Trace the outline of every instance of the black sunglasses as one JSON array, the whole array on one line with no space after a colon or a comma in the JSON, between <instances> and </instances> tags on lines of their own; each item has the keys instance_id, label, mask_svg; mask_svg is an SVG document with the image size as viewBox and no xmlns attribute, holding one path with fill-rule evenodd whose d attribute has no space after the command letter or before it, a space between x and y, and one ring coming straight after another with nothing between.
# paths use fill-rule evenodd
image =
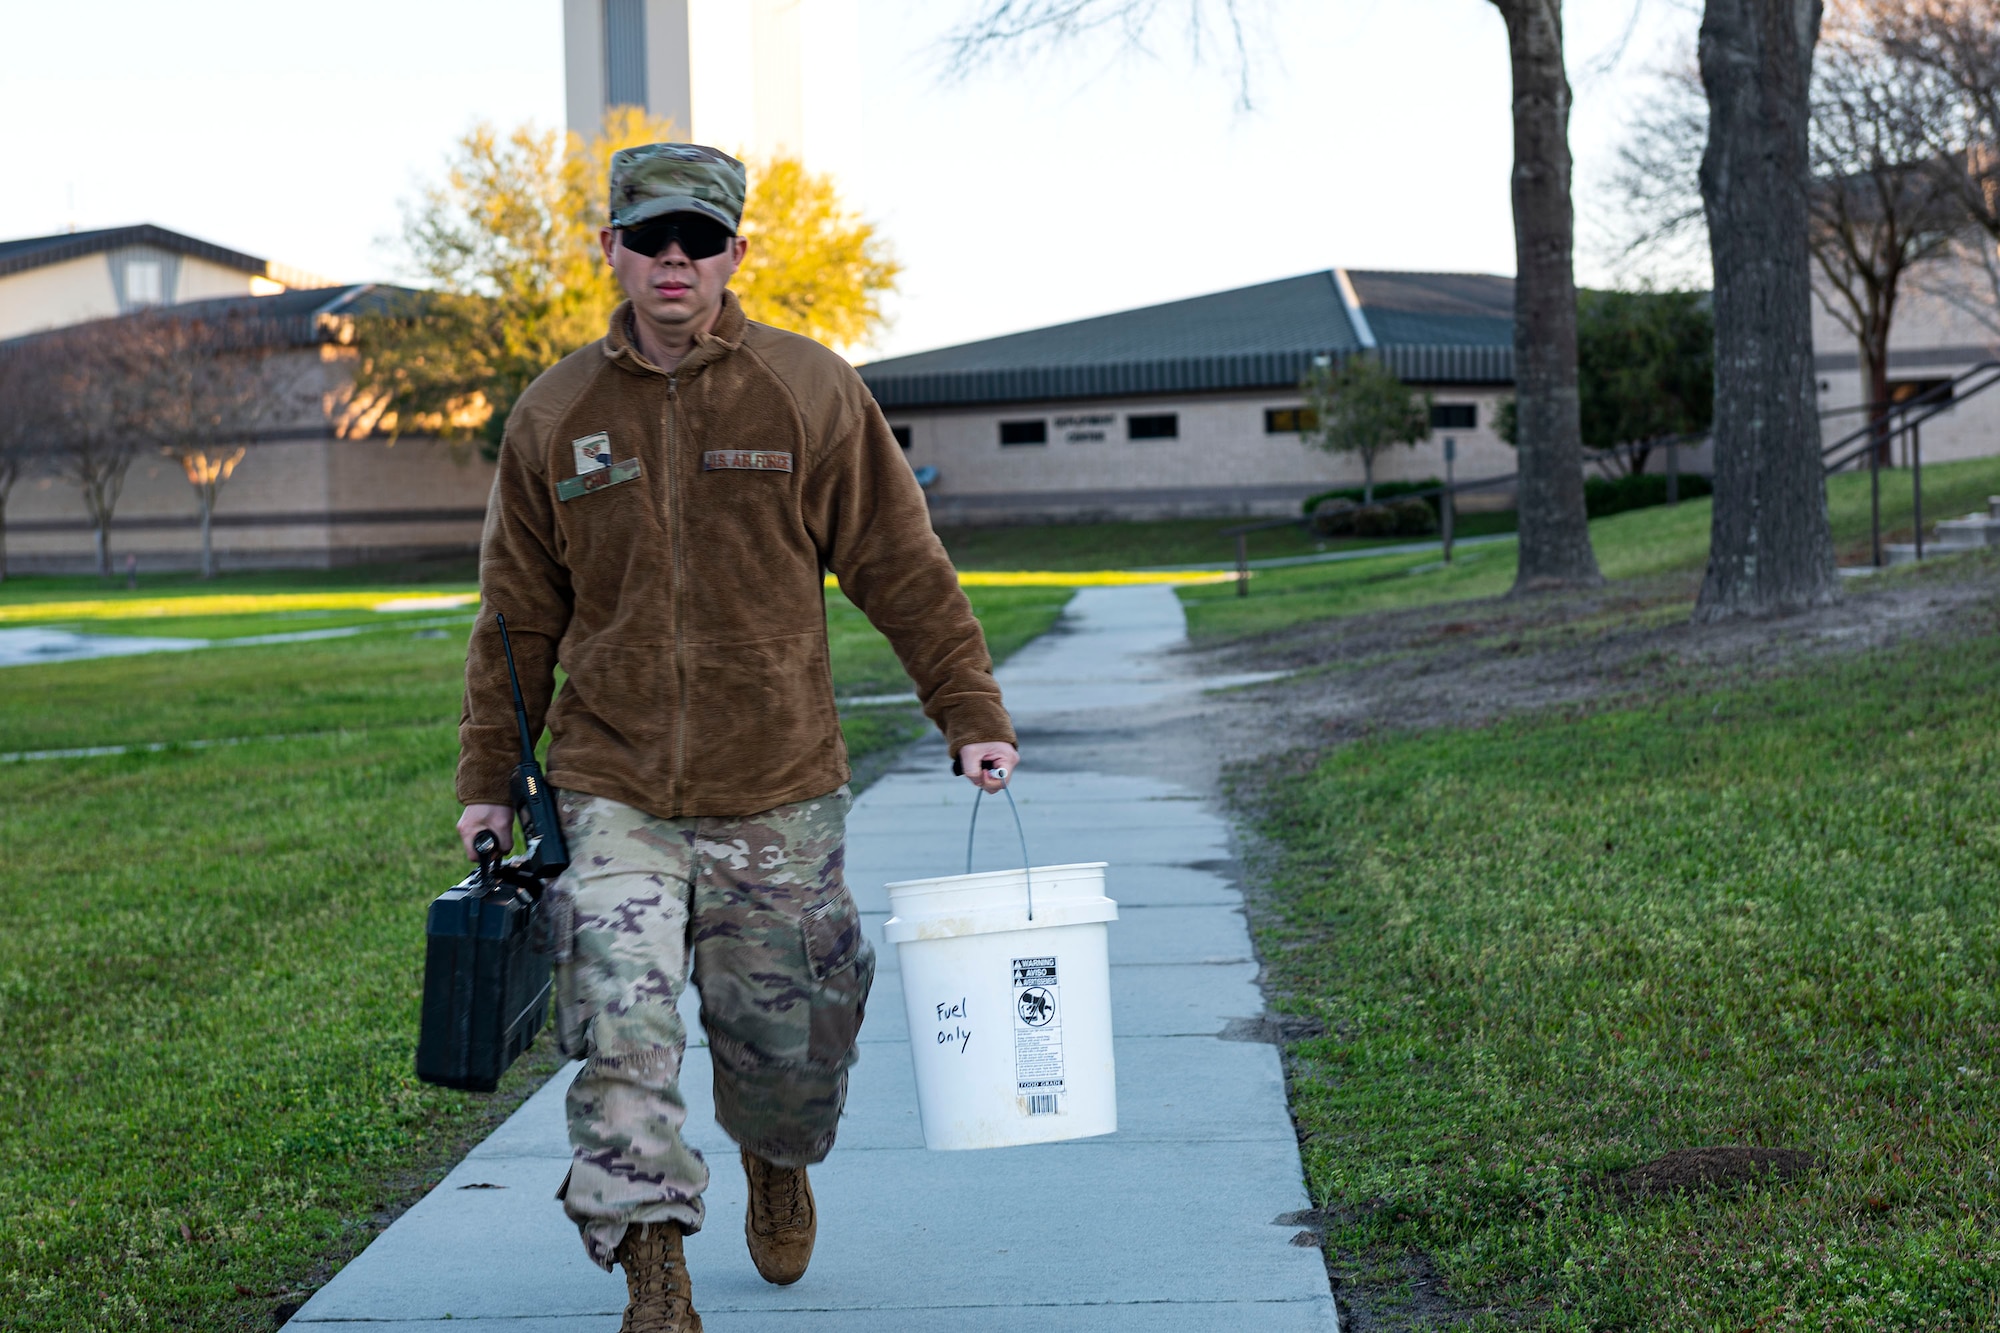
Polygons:
<instances>
[{"instance_id":1,"label":"black sunglasses","mask_svg":"<svg viewBox=\"0 0 2000 1333\"><path fill-rule=\"evenodd\" d=\"M617 230L621 244L625 249L647 257L656 257L669 245L676 242L689 260L702 260L721 253L728 248L735 233L720 222L701 213L671 213Z\"/></svg>"}]
</instances>

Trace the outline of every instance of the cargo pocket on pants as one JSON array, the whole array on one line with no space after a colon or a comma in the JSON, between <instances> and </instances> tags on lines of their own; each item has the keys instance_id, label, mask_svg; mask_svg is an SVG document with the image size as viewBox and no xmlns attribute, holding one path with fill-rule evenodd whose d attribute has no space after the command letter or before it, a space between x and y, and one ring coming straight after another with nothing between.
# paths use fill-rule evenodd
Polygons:
<instances>
[{"instance_id":1,"label":"cargo pocket on pants","mask_svg":"<svg viewBox=\"0 0 2000 1333\"><path fill-rule=\"evenodd\" d=\"M591 1011L582 993L581 967L575 961L554 967L552 981L555 1038L558 1053L571 1060L588 1058L591 1052L588 1036Z\"/></svg>"},{"instance_id":2,"label":"cargo pocket on pants","mask_svg":"<svg viewBox=\"0 0 2000 1333\"><path fill-rule=\"evenodd\" d=\"M808 910L801 919L805 953L813 984L807 1059L820 1065L851 1064L874 973L874 952L863 936L859 914L851 896L843 889L836 896Z\"/></svg>"}]
</instances>

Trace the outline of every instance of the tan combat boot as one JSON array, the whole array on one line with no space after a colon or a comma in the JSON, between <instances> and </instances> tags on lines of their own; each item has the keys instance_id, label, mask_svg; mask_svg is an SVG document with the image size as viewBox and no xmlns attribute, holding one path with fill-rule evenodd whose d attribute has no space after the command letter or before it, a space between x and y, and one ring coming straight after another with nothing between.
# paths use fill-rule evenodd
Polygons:
<instances>
[{"instance_id":1,"label":"tan combat boot","mask_svg":"<svg viewBox=\"0 0 2000 1333\"><path fill-rule=\"evenodd\" d=\"M618 1333L702 1333L703 1323L691 1304L691 1282L684 1258L682 1228L676 1223L633 1224L615 1252L614 1261L624 1269L628 1287L628 1305Z\"/></svg>"},{"instance_id":2,"label":"tan combat boot","mask_svg":"<svg viewBox=\"0 0 2000 1333\"><path fill-rule=\"evenodd\" d=\"M771 1164L745 1150L742 1158L749 1184L745 1231L751 1257L759 1273L768 1283L788 1285L799 1280L807 1271L816 1239L816 1208L805 1168L787 1168Z\"/></svg>"}]
</instances>

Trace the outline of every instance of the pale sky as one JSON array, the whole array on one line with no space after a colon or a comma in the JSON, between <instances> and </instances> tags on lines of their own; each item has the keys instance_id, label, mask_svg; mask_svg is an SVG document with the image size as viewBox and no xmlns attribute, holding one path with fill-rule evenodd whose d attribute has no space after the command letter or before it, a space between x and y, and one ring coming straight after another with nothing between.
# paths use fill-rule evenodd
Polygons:
<instances>
[{"instance_id":1,"label":"pale sky","mask_svg":"<svg viewBox=\"0 0 2000 1333\"><path fill-rule=\"evenodd\" d=\"M1250 0L1257 21L1250 110L1239 109L1230 60L1194 63L1176 25L1162 23L1150 54L1130 55L1108 39L1060 58L1008 63L956 83L943 81L938 37L970 0L860 0L862 134L841 184L852 205L881 225L907 269L879 355L908 352L1330 267L1513 271L1507 49L1500 16L1487 0ZM562 125L561 0L178 0L102 0L90 5L0 0L0 239L147 221L344 281L396 278L400 208L472 123ZM1632 97L1697 20L1686 0L1571 0L1567 17L1579 212L1586 234L1606 209L1602 181ZM1620 278L1588 244L1578 252L1580 281L1609 286Z\"/></svg>"}]
</instances>

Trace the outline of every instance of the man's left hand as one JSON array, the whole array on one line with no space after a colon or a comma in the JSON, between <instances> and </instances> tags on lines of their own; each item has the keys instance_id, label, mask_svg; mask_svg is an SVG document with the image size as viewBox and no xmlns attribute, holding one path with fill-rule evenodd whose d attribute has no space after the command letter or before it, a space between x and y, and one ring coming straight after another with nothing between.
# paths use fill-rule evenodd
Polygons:
<instances>
[{"instance_id":1,"label":"man's left hand","mask_svg":"<svg viewBox=\"0 0 2000 1333\"><path fill-rule=\"evenodd\" d=\"M996 793L1008 785L1019 763L1019 754L1015 746L1002 742L981 742L964 746L958 753L959 763L965 777L988 793ZM986 768L988 762L995 767Z\"/></svg>"}]
</instances>

